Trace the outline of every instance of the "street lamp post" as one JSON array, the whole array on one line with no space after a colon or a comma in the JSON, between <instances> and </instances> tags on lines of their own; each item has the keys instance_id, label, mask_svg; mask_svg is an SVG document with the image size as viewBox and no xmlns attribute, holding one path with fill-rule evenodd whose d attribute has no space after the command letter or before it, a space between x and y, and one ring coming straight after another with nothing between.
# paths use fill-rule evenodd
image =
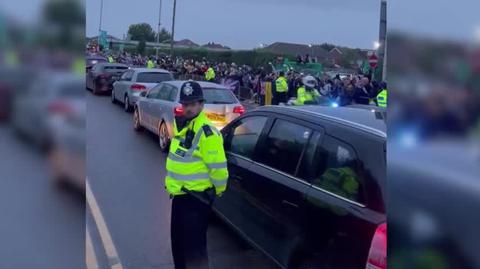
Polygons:
<instances>
[{"instance_id":1,"label":"street lamp post","mask_svg":"<svg viewBox=\"0 0 480 269\"><path fill-rule=\"evenodd\" d=\"M160 36L161 26L161 20L162 4L162 0L160 0L159 12L158 27L157 31L157 35L156 44L157 42L156 49L156 55L157 59L158 57L159 52L158 47L160 40L159 41Z\"/></svg>"},{"instance_id":2,"label":"street lamp post","mask_svg":"<svg viewBox=\"0 0 480 269\"><path fill-rule=\"evenodd\" d=\"M176 10L176 0L174 0L173 10L172 27L172 35L170 47L170 53L172 61L173 61L174 51L174 42L175 28Z\"/></svg>"},{"instance_id":3,"label":"street lamp post","mask_svg":"<svg viewBox=\"0 0 480 269\"><path fill-rule=\"evenodd\" d=\"M103 7L103 0L101 0L100 14L99 29L99 34L102 28L102 23Z\"/></svg>"}]
</instances>

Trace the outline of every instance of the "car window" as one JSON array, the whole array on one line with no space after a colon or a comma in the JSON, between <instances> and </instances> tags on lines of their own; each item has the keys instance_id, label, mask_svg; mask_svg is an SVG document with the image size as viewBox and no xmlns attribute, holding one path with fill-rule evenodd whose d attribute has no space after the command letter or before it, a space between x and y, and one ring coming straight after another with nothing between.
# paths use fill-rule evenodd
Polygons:
<instances>
[{"instance_id":1,"label":"car window","mask_svg":"<svg viewBox=\"0 0 480 269\"><path fill-rule=\"evenodd\" d=\"M203 91L205 102L207 104L230 104L237 103L237 100L231 91L226 89L225 89L204 88Z\"/></svg>"},{"instance_id":2,"label":"car window","mask_svg":"<svg viewBox=\"0 0 480 269\"><path fill-rule=\"evenodd\" d=\"M153 99L157 98L160 88L163 85L159 85L155 87L150 90L146 96L146 98Z\"/></svg>"},{"instance_id":3,"label":"car window","mask_svg":"<svg viewBox=\"0 0 480 269\"><path fill-rule=\"evenodd\" d=\"M113 71L126 70L129 68L126 66L105 66L104 70L105 69L107 71Z\"/></svg>"},{"instance_id":4,"label":"car window","mask_svg":"<svg viewBox=\"0 0 480 269\"><path fill-rule=\"evenodd\" d=\"M259 162L282 171L291 175L295 175L296 170L304 148L308 142L309 139L312 132L309 128L285 120L277 119L275 122L263 146L263 150L259 151L258 156L255 160Z\"/></svg>"},{"instance_id":5,"label":"car window","mask_svg":"<svg viewBox=\"0 0 480 269\"><path fill-rule=\"evenodd\" d=\"M143 73L138 73L137 76L136 80L137 82L148 83L159 83L164 81L168 81L173 79L171 75L172 74L167 73L153 72L141 72Z\"/></svg>"},{"instance_id":6,"label":"car window","mask_svg":"<svg viewBox=\"0 0 480 269\"><path fill-rule=\"evenodd\" d=\"M157 94L157 99L168 101L171 94L172 88L172 86L167 84L164 84L160 89L158 95Z\"/></svg>"},{"instance_id":7,"label":"car window","mask_svg":"<svg viewBox=\"0 0 480 269\"><path fill-rule=\"evenodd\" d=\"M133 75L133 71L127 71L121 76L121 80L126 81L130 81Z\"/></svg>"},{"instance_id":8,"label":"car window","mask_svg":"<svg viewBox=\"0 0 480 269\"><path fill-rule=\"evenodd\" d=\"M317 158L317 154L319 154L321 149L321 142L322 136L319 132L315 131L312 135L309 142L301 161L299 169L296 176L307 181L311 182L320 171L324 171L326 164L326 158Z\"/></svg>"},{"instance_id":9,"label":"car window","mask_svg":"<svg viewBox=\"0 0 480 269\"><path fill-rule=\"evenodd\" d=\"M324 169L318 169L312 180L312 184L318 187L350 200L358 202L363 202L362 185L362 176L360 168L360 163L354 150L351 146L341 141L329 136L326 136L322 144L318 149L315 159L314 165L324 166Z\"/></svg>"},{"instance_id":10,"label":"car window","mask_svg":"<svg viewBox=\"0 0 480 269\"><path fill-rule=\"evenodd\" d=\"M234 127L231 129L229 134L226 139L226 150L232 153L234 153L245 157L251 159L253 158L253 154L258 140L267 121L267 117L261 116L253 116L242 119L236 123Z\"/></svg>"},{"instance_id":11,"label":"car window","mask_svg":"<svg viewBox=\"0 0 480 269\"><path fill-rule=\"evenodd\" d=\"M172 89L169 98L168 96L168 100L174 102L172 101L176 101L178 93L178 89L176 87L172 87Z\"/></svg>"}]
</instances>

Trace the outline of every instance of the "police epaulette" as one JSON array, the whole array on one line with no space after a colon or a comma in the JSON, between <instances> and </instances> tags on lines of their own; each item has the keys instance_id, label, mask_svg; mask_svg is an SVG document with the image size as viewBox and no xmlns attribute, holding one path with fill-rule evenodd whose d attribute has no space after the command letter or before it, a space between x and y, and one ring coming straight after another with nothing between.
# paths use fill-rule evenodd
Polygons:
<instances>
[{"instance_id":1,"label":"police epaulette","mask_svg":"<svg viewBox=\"0 0 480 269\"><path fill-rule=\"evenodd\" d=\"M213 132L210 126L208 125L204 125L202 126L205 136L208 137L214 134L213 133Z\"/></svg>"}]
</instances>

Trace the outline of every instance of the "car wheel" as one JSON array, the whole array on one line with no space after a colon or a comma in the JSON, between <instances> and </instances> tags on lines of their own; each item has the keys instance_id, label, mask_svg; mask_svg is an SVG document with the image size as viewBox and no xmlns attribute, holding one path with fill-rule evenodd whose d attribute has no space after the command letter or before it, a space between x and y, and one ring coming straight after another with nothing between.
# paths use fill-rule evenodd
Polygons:
<instances>
[{"instance_id":1,"label":"car wheel","mask_svg":"<svg viewBox=\"0 0 480 269\"><path fill-rule=\"evenodd\" d=\"M162 122L159 128L159 144L162 151L163 152L167 152L169 149L170 140L166 123L164 122Z\"/></svg>"},{"instance_id":2,"label":"car wheel","mask_svg":"<svg viewBox=\"0 0 480 269\"><path fill-rule=\"evenodd\" d=\"M138 108L135 108L134 111L133 119L134 123L134 130L137 131L141 131L143 129L141 125L140 120Z\"/></svg>"},{"instance_id":3,"label":"car wheel","mask_svg":"<svg viewBox=\"0 0 480 269\"><path fill-rule=\"evenodd\" d=\"M111 102L114 104L118 103L117 102L115 96L114 88L113 90L112 88L111 95Z\"/></svg>"},{"instance_id":4,"label":"car wheel","mask_svg":"<svg viewBox=\"0 0 480 269\"><path fill-rule=\"evenodd\" d=\"M127 94L124 99L124 108L125 112L131 112L131 107L130 102Z\"/></svg>"}]
</instances>

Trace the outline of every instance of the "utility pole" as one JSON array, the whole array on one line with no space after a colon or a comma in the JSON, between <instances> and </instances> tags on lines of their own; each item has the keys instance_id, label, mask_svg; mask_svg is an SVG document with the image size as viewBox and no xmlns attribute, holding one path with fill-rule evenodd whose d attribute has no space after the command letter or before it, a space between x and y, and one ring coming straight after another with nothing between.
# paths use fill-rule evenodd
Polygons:
<instances>
[{"instance_id":1,"label":"utility pole","mask_svg":"<svg viewBox=\"0 0 480 269\"><path fill-rule=\"evenodd\" d=\"M103 7L103 0L101 0L100 14L99 29L99 34L101 31L102 27L102 23Z\"/></svg>"},{"instance_id":2,"label":"utility pole","mask_svg":"<svg viewBox=\"0 0 480 269\"><path fill-rule=\"evenodd\" d=\"M175 28L176 10L176 0L174 0L173 10L172 27L172 33L171 31L172 37L170 47L170 53L172 61L173 61L174 51L174 40Z\"/></svg>"},{"instance_id":3,"label":"utility pole","mask_svg":"<svg viewBox=\"0 0 480 269\"><path fill-rule=\"evenodd\" d=\"M380 45L378 49L379 59L379 63L383 64L382 65L382 79L385 80L386 78L386 38L387 16L387 2L386 0L382 0L381 2L380 17L379 38L379 43Z\"/></svg>"},{"instance_id":4,"label":"utility pole","mask_svg":"<svg viewBox=\"0 0 480 269\"><path fill-rule=\"evenodd\" d=\"M162 4L162 0L160 0L159 13L158 24L157 35L156 44L157 42L156 51L156 57L158 58L159 51L158 46L158 45L160 42L159 38L160 38L161 24L161 20Z\"/></svg>"}]
</instances>

